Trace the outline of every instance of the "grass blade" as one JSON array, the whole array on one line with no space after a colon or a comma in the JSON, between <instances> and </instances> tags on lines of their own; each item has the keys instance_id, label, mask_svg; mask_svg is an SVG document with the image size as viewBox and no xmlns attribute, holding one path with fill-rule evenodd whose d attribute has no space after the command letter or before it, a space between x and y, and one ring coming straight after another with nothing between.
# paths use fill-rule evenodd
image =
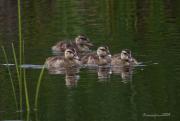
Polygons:
<instances>
[{"instance_id":1,"label":"grass blade","mask_svg":"<svg viewBox=\"0 0 180 121\"><path fill-rule=\"evenodd\" d=\"M22 111L22 79L20 75L20 70L21 72L20 68L22 68L18 65L16 53L13 42L12 44L12 48L13 56L15 64L17 76L19 84L19 92L20 98L19 96L20 100L19 98L20 102L20 111Z\"/></svg>"},{"instance_id":2,"label":"grass blade","mask_svg":"<svg viewBox=\"0 0 180 121\"><path fill-rule=\"evenodd\" d=\"M7 65L7 67L10 79L12 87L14 97L16 108L18 111L18 106L16 94L15 89L14 82L13 81L11 72L9 66ZM8 64L9 64L7 54L3 46L2 45L2 49L4 56L6 64Z\"/></svg>"},{"instance_id":3,"label":"grass blade","mask_svg":"<svg viewBox=\"0 0 180 121\"><path fill-rule=\"evenodd\" d=\"M24 86L25 92L26 103L27 111L30 111L30 108L29 99L27 86L26 73L25 69L23 69L23 74L24 80L23 78L24 82Z\"/></svg>"},{"instance_id":4,"label":"grass blade","mask_svg":"<svg viewBox=\"0 0 180 121\"><path fill-rule=\"evenodd\" d=\"M23 50L22 43L23 45L22 38L22 33L21 18L21 1L19 0L17 0L17 5L18 11L17 9L18 15L18 30L19 44L19 65L22 65L23 59ZM19 83L20 97L20 110L22 110L22 68L19 68Z\"/></svg>"},{"instance_id":5,"label":"grass blade","mask_svg":"<svg viewBox=\"0 0 180 121\"><path fill-rule=\"evenodd\" d=\"M35 110L37 110L38 101L39 93L41 82L43 75L45 67L45 65L43 65L43 66L40 73L37 83L36 89L35 100Z\"/></svg>"}]
</instances>

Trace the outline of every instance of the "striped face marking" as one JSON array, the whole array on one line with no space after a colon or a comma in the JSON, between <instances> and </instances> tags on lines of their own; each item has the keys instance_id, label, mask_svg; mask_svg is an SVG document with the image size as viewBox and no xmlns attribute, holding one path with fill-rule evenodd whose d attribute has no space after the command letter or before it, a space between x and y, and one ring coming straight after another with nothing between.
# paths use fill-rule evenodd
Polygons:
<instances>
[{"instance_id":1,"label":"striped face marking","mask_svg":"<svg viewBox=\"0 0 180 121\"><path fill-rule=\"evenodd\" d=\"M104 57L108 55L109 53L109 52L108 48L104 47L99 47L97 50L97 55L101 57Z\"/></svg>"},{"instance_id":2,"label":"striped face marking","mask_svg":"<svg viewBox=\"0 0 180 121\"><path fill-rule=\"evenodd\" d=\"M129 60L131 57L130 52L125 50L122 50L121 55L121 59L125 60Z\"/></svg>"},{"instance_id":3,"label":"striped face marking","mask_svg":"<svg viewBox=\"0 0 180 121\"><path fill-rule=\"evenodd\" d=\"M68 59L72 58L71 59L75 56L75 53L70 49L66 49L65 53L64 57L65 55L65 58L70 58Z\"/></svg>"}]
</instances>

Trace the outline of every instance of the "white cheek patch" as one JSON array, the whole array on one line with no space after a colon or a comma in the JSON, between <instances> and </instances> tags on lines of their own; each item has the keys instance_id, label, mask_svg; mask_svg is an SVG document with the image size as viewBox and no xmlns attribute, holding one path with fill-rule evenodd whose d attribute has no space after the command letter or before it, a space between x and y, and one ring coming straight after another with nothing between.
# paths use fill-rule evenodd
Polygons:
<instances>
[{"instance_id":1,"label":"white cheek patch","mask_svg":"<svg viewBox=\"0 0 180 121\"><path fill-rule=\"evenodd\" d=\"M75 56L73 57L77 60L81 60L80 59L78 56Z\"/></svg>"},{"instance_id":2,"label":"white cheek patch","mask_svg":"<svg viewBox=\"0 0 180 121\"><path fill-rule=\"evenodd\" d=\"M98 56L100 54L100 50L98 50L97 53Z\"/></svg>"},{"instance_id":3,"label":"white cheek patch","mask_svg":"<svg viewBox=\"0 0 180 121\"><path fill-rule=\"evenodd\" d=\"M130 59L129 58L126 54L125 57L126 59Z\"/></svg>"},{"instance_id":4,"label":"white cheek patch","mask_svg":"<svg viewBox=\"0 0 180 121\"><path fill-rule=\"evenodd\" d=\"M128 59L130 58L122 53L121 55L121 59Z\"/></svg>"},{"instance_id":5,"label":"white cheek patch","mask_svg":"<svg viewBox=\"0 0 180 121\"><path fill-rule=\"evenodd\" d=\"M107 56L111 58L113 56L110 54Z\"/></svg>"},{"instance_id":6,"label":"white cheek patch","mask_svg":"<svg viewBox=\"0 0 180 121\"><path fill-rule=\"evenodd\" d=\"M65 55L68 55L68 52L65 52Z\"/></svg>"}]
</instances>

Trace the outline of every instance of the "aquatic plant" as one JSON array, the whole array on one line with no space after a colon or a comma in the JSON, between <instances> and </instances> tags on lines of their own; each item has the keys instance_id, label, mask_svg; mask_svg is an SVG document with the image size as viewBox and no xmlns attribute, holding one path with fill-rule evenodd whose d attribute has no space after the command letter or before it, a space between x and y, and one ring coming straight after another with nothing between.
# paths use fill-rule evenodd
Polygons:
<instances>
[{"instance_id":1,"label":"aquatic plant","mask_svg":"<svg viewBox=\"0 0 180 121\"><path fill-rule=\"evenodd\" d=\"M22 32L21 17L21 1L19 0L17 0L18 8L17 6L18 10L18 30L19 44L19 65L22 65L23 57L23 53L25 53L21 51L24 51L24 47L22 46L25 46L21 43L23 43L22 40ZM19 98L20 102L20 110L22 110L22 69L20 66L19 71L20 72L16 75L19 75L19 79L18 77L19 82L19 86L20 100ZM16 67L18 65L16 62ZM14 52L13 55L15 55Z\"/></svg>"},{"instance_id":2,"label":"aquatic plant","mask_svg":"<svg viewBox=\"0 0 180 121\"><path fill-rule=\"evenodd\" d=\"M11 71L9 66L7 65L8 72L10 79L12 87L13 94L16 107L17 111L18 109L17 96L16 97L15 86L14 81L12 77ZM3 46L2 45L2 49L4 56L6 65L7 64L9 64L8 59L7 53L6 52Z\"/></svg>"},{"instance_id":3,"label":"aquatic plant","mask_svg":"<svg viewBox=\"0 0 180 121\"><path fill-rule=\"evenodd\" d=\"M9 64L8 57L5 49L3 45L2 47L2 51L3 51L5 61L7 68L11 83L16 107L19 113L23 111L23 96L25 96L26 108L27 113L29 114L30 108L29 98L27 84L27 80L26 75L27 77L26 69L21 66L25 63L24 48L25 48L24 41L23 39L22 41L22 31L21 14L21 9L20 0L17 0L17 5L18 11L17 9L18 15L18 33L19 51L18 58L13 42L11 46L12 48L13 58L15 65L16 74L18 83L18 90L16 86L15 88L15 83L16 77L14 77L12 76L12 72L8 64ZM44 66L43 66L40 72L40 74L37 81L37 85L35 99L35 108L37 108L38 97L39 93L40 86L43 75L44 70ZM19 95L19 98L17 98L17 95ZM18 92L16 91L17 89L18 91ZM22 117L22 116L23 115L19 116Z\"/></svg>"},{"instance_id":4,"label":"aquatic plant","mask_svg":"<svg viewBox=\"0 0 180 121\"><path fill-rule=\"evenodd\" d=\"M37 110L38 106L38 101L39 93L41 82L43 75L45 67L45 65L44 65L41 70L39 77L37 81L36 91L35 98L35 102L34 106L35 108L33 109Z\"/></svg>"}]
</instances>

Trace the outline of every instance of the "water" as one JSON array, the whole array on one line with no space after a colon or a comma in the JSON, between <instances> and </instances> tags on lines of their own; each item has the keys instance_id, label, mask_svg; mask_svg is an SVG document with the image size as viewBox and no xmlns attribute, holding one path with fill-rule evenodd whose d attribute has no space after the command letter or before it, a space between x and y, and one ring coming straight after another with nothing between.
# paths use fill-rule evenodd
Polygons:
<instances>
[{"instance_id":1,"label":"water","mask_svg":"<svg viewBox=\"0 0 180 121\"><path fill-rule=\"evenodd\" d=\"M71 121L117 121L121 120L126 121L147 121L151 120L164 121L179 121L180 103L180 85L179 81L180 63L180 14L180 2L177 0L172 1L166 0L146 0L142 1L122 0L115 1L111 0L78 0L74 1L68 0L27 0L22 2L23 38L25 42L25 60L26 64L22 66L26 68L27 74L28 86L31 109L29 117L31 120L50 121L64 120ZM143 63L141 66L136 67L132 70L124 71L108 70L102 70L101 68L95 69L82 68L69 76L62 74L49 74L46 69L40 87L40 91L38 103L38 110L34 112L34 102L37 79L42 65L47 57L52 56L51 47L59 40L73 38L81 33L86 34L96 46L103 44L108 45L112 53L119 53L123 48L127 48L131 49L136 59ZM0 44L5 46L8 54L10 63L13 64L11 48L11 44L13 41L18 51L17 26L17 5L16 1L8 0L0 0ZM20 119L20 113L16 111L14 100L12 93L12 89L8 74L2 52L0 52L0 120L16 120ZM9 65L13 72L13 77L16 78L15 69L13 65ZM23 119L26 119L27 113L23 112ZM25 108L25 99L24 104L23 108Z\"/></svg>"}]
</instances>

